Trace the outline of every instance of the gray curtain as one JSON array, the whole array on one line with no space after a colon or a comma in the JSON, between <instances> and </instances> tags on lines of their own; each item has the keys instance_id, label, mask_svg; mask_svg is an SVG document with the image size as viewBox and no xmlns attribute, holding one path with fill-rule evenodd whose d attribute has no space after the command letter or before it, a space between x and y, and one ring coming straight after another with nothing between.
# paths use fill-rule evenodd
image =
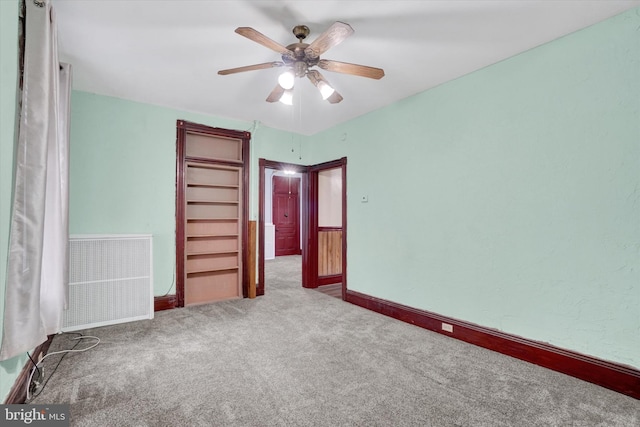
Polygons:
<instances>
[{"instance_id":1,"label":"gray curtain","mask_svg":"<svg viewBox=\"0 0 640 427\"><path fill-rule=\"evenodd\" d=\"M55 14L49 0L41 1L25 0L26 7L24 73L15 168L15 182L8 255L2 342L0 349L0 360L5 360L31 350L46 340L48 334L59 332L62 326L62 315L67 302L68 234L68 149L71 67L67 64L60 64L58 59Z\"/></svg>"}]
</instances>

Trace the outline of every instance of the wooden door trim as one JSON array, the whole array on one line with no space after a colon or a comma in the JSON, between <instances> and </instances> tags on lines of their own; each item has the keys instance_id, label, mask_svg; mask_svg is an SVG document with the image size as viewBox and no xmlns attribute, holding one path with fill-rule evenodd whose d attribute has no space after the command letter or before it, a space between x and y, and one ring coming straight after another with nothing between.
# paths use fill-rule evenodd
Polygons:
<instances>
[{"instance_id":1,"label":"wooden door trim","mask_svg":"<svg viewBox=\"0 0 640 427\"><path fill-rule=\"evenodd\" d=\"M310 167L309 178L309 185L307 201L309 212L307 236L309 240L308 243L308 268L306 276L303 282L303 287L308 288L318 288L318 223L318 171L314 168Z\"/></svg>"},{"instance_id":2,"label":"wooden door trim","mask_svg":"<svg viewBox=\"0 0 640 427\"><path fill-rule=\"evenodd\" d=\"M326 231L342 231L342 227L334 227L322 226L318 226L317 228L319 232Z\"/></svg>"},{"instance_id":3,"label":"wooden door trim","mask_svg":"<svg viewBox=\"0 0 640 427\"><path fill-rule=\"evenodd\" d=\"M318 277L317 283L318 287L328 285L334 284L341 283L342 279L342 274L336 274L338 275L334 275L324 276Z\"/></svg>"},{"instance_id":4,"label":"wooden door trim","mask_svg":"<svg viewBox=\"0 0 640 427\"><path fill-rule=\"evenodd\" d=\"M343 157L341 160L342 164L342 243L342 299L346 301L347 283L347 196L347 158Z\"/></svg>"},{"instance_id":5,"label":"wooden door trim","mask_svg":"<svg viewBox=\"0 0 640 427\"><path fill-rule=\"evenodd\" d=\"M242 167L242 197L241 230L242 247L241 251L242 263L242 292L244 297L248 297L248 247L249 191L250 144L251 132L217 128L177 119L176 154L176 307L184 307L185 265L185 206L186 186L184 173L186 161L200 162L212 164ZM189 132L203 134L214 137L226 137L242 140L242 161L237 162L231 161L214 161L193 157L186 157L186 137Z\"/></svg>"},{"instance_id":6,"label":"wooden door trim","mask_svg":"<svg viewBox=\"0 0 640 427\"><path fill-rule=\"evenodd\" d=\"M339 168L339 167L346 166L347 162L347 158L343 156L343 158L322 163L314 165L308 166L309 171L314 171L318 172L323 170Z\"/></svg>"}]
</instances>

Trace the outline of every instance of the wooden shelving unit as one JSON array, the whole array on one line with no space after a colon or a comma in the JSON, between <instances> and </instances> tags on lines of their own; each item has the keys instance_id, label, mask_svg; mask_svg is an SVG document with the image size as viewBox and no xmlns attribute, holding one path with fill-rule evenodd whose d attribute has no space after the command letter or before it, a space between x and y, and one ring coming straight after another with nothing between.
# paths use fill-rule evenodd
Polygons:
<instances>
[{"instance_id":1,"label":"wooden shelving unit","mask_svg":"<svg viewBox=\"0 0 640 427\"><path fill-rule=\"evenodd\" d=\"M241 168L232 166L194 162L186 162L186 200L185 267L186 281L185 304L196 304L242 296L241 279L241 271L242 259L240 251L242 247L240 226L242 198L240 182L242 178Z\"/></svg>"}]
</instances>

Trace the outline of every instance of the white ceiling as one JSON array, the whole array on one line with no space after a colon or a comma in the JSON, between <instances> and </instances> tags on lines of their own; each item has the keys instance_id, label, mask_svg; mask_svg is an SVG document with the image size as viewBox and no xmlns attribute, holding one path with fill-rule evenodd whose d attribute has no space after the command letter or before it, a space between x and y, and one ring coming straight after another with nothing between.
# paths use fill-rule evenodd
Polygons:
<instances>
[{"instance_id":1,"label":"white ceiling","mask_svg":"<svg viewBox=\"0 0 640 427\"><path fill-rule=\"evenodd\" d=\"M58 40L61 60L74 65L74 89L189 111L248 121L258 120L267 126L310 135L527 50L640 5L640 1L597 0L421 1L282 1L54 0L58 24ZM278 54L235 33L235 27L250 26L284 46L297 41L291 32L294 25L303 24L311 28L309 43L335 21L347 22L356 30L353 35L324 54L324 58L384 68L386 74L381 81L324 71L324 76L345 97L341 103L332 105L322 100L316 88L306 79L297 81L294 107L264 101L274 87L281 69L270 69L225 76L217 75L217 70L280 60Z\"/></svg>"}]
</instances>

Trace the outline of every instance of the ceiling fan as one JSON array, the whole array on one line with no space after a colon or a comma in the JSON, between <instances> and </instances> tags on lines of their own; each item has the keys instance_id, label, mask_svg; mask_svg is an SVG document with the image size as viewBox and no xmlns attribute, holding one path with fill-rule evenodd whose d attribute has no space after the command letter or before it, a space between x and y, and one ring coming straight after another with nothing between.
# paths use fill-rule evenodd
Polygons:
<instances>
[{"instance_id":1,"label":"ceiling fan","mask_svg":"<svg viewBox=\"0 0 640 427\"><path fill-rule=\"evenodd\" d=\"M316 66L324 70L376 79L384 77L384 69L326 59L320 59L320 56L332 47L338 45L354 32L353 28L348 24L338 21L333 24L310 44L304 43L304 39L309 35L310 31L306 25L298 25L293 28L293 33L299 41L285 47L252 28L248 27L238 27L235 32L280 54L282 60L222 70L218 71L219 76L249 71L281 67L288 69L278 77L278 83L266 99L267 103L279 101L290 105L292 101L292 89L294 85L295 77L307 77L318 89L324 99L333 104L341 102L343 98L329 83L319 71L311 68Z\"/></svg>"}]
</instances>

